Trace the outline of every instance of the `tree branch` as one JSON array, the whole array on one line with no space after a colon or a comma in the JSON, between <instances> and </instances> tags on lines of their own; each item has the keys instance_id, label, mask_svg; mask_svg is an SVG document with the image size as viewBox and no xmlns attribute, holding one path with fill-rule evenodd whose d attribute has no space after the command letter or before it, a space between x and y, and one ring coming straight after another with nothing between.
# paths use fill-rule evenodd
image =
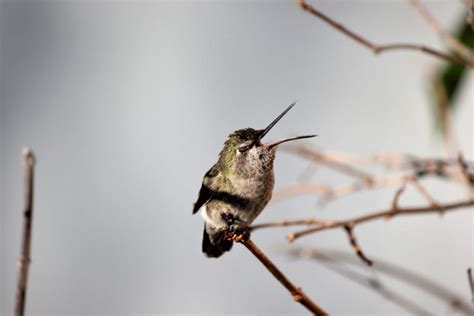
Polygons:
<instances>
[{"instance_id":1,"label":"tree branch","mask_svg":"<svg viewBox=\"0 0 474 316\"><path fill-rule=\"evenodd\" d=\"M459 41L442 27L441 25L434 17L424 5L418 0L409 0L412 5L431 27L438 35L445 44L454 51L460 55L467 60L472 60L473 52Z\"/></svg>"},{"instance_id":2,"label":"tree branch","mask_svg":"<svg viewBox=\"0 0 474 316\"><path fill-rule=\"evenodd\" d=\"M418 180L429 175L465 185L474 189L474 175L470 169L474 170L474 164L461 158L455 159L427 158L419 158L412 155L383 152L365 156L316 150L303 145L285 147L286 151L319 164L322 164L334 170L350 176L356 178L354 182L333 186L324 184L298 183L278 190L273 194L272 202L303 194L317 194L326 200L337 198L363 190L382 188L393 185L401 185L408 182L412 182L416 189L427 199L436 203L421 185ZM382 177L373 176L353 166L359 164L380 164L392 168L405 169Z\"/></svg>"},{"instance_id":3,"label":"tree branch","mask_svg":"<svg viewBox=\"0 0 474 316\"><path fill-rule=\"evenodd\" d=\"M419 207L390 209L372 213L362 216L353 218L348 220L334 221L328 224L315 227L289 234L287 238L290 242L307 235L325 230L328 230L340 227L344 227L352 223L356 225L367 222L380 219L393 217L397 215L408 215L430 213L434 213L439 212L439 207L442 207L446 213L452 211L468 207L474 206L474 200L467 200L465 201L447 204L437 206Z\"/></svg>"},{"instance_id":4,"label":"tree branch","mask_svg":"<svg viewBox=\"0 0 474 316\"><path fill-rule=\"evenodd\" d=\"M290 226L307 225L328 225L334 222L320 220L315 218L309 218L311 219L297 220L285 220L265 223L253 225L248 228L252 231L265 228L284 227Z\"/></svg>"},{"instance_id":5,"label":"tree branch","mask_svg":"<svg viewBox=\"0 0 474 316\"><path fill-rule=\"evenodd\" d=\"M302 305L314 315L328 315L328 313L321 308L306 295L301 288L296 287L274 264L257 246L250 238L250 236L238 235L234 234L231 239L242 244L257 258L278 281L290 292L294 300Z\"/></svg>"},{"instance_id":6,"label":"tree branch","mask_svg":"<svg viewBox=\"0 0 474 316\"><path fill-rule=\"evenodd\" d=\"M373 266L373 261L367 258L362 250L359 245L355 236L354 231L353 233L354 224L350 223L346 225L345 224L344 228L348 236L351 245L354 251L359 258L365 263L369 266Z\"/></svg>"},{"instance_id":7,"label":"tree branch","mask_svg":"<svg viewBox=\"0 0 474 316\"><path fill-rule=\"evenodd\" d=\"M303 145L299 146L289 147L290 152L292 152L300 156L310 160L321 164L352 177L360 179L369 182L373 179L372 175L362 170L360 170L345 162L334 159L322 152L314 150L306 146Z\"/></svg>"},{"instance_id":8,"label":"tree branch","mask_svg":"<svg viewBox=\"0 0 474 316\"><path fill-rule=\"evenodd\" d=\"M402 184L397 190L394 195L394 197L392 201L391 207L393 210L397 210L399 207L398 208L399 203L399 199L401 195L404 191L406 188L406 183L407 182L403 183Z\"/></svg>"},{"instance_id":9,"label":"tree branch","mask_svg":"<svg viewBox=\"0 0 474 316\"><path fill-rule=\"evenodd\" d=\"M30 263L32 222L33 214L33 187L35 158L31 148L25 148L22 152L24 179L24 210L23 215L24 219L23 232L23 238L22 242L21 255L18 262L19 274L17 285L16 301L15 308L15 315L20 316L24 315L29 265Z\"/></svg>"},{"instance_id":10,"label":"tree branch","mask_svg":"<svg viewBox=\"0 0 474 316\"><path fill-rule=\"evenodd\" d=\"M331 18L307 3L303 0L298 0L299 6L305 11L319 18L334 28L370 50L374 53L377 54L392 50L416 50L453 63L462 64L472 68L474 68L474 62L458 56L454 56L424 45L409 43L394 43L382 45L375 44L362 36L352 31L340 23Z\"/></svg>"},{"instance_id":11,"label":"tree branch","mask_svg":"<svg viewBox=\"0 0 474 316\"><path fill-rule=\"evenodd\" d=\"M472 274L472 268L468 268L467 271L468 280L471 293L471 300L474 304L474 280Z\"/></svg>"},{"instance_id":12,"label":"tree branch","mask_svg":"<svg viewBox=\"0 0 474 316\"><path fill-rule=\"evenodd\" d=\"M388 262L381 258L374 258L376 263L371 269L360 275L366 275L366 284L376 291L381 289L369 280L380 281L380 276L386 276L393 280L419 290L425 295L430 295L434 299L440 300L441 303L445 303L454 310L456 314L470 316L474 315L474 310L472 305L461 296L450 290L447 284L442 282L438 283L424 276L422 272L411 270L393 263ZM304 258L318 261L331 270L352 280L353 272L360 272L360 260L356 259L352 254L327 248L317 248L305 246L294 246L286 252L293 258ZM403 295L401 302L395 297L385 296L388 299L396 303L402 308L406 309L410 315L420 314L421 315L427 315L440 314L435 312L425 310L417 303L420 303L417 296L413 297ZM393 286L391 282L388 286Z\"/></svg>"}]
</instances>

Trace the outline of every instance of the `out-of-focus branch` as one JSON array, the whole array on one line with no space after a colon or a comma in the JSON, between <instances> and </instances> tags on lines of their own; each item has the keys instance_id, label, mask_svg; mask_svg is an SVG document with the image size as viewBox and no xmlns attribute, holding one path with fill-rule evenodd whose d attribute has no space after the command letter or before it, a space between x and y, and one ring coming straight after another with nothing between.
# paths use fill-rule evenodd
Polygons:
<instances>
[{"instance_id":1,"label":"out-of-focus branch","mask_svg":"<svg viewBox=\"0 0 474 316\"><path fill-rule=\"evenodd\" d=\"M424 277L422 272L414 271L408 269L400 265L388 262L381 258L373 258L376 263L370 270L360 268L361 263L353 255L349 253L326 248L311 248L299 246L294 246L286 252L292 257L316 260L329 269L354 281L370 288L409 312L410 315L432 315L437 313L431 311L425 310L426 306L422 307L418 305L418 301L405 293L398 293L391 291L388 287L384 287L379 278L373 277L386 275L413 288L420 290L423 294L428 294L446 304L458 313L463 315L472 316L474 312L473 306L461 296L449 289L445 283L438 283L428 278ZM365 271L368 273L362 274L358 271Z\"/></svg>"},{"instance_id":2,"label":"out-of-focus branch","mask_svg":"<svg viewBox=\"0 0 474 316\"><path fill-rule=\"evenodd\" d=\"M430 175L465 185L469 185L474 189L474 175L470 169L474 169L474 164L463 159L448 159L432 158L426 159L399 153L380 153L365 156L316 150L303 145L286 147L285 151L309 160L316 164L320 164L347 175L356 178L355 182L333 186L323 184L299 183L280 189L274 193L272 202L303 194L316 194L320 196L326 201L364 190L383 188L389 186L412 182L416 189L432 204L436 203L419 181L420 179ZM405 169L388 175L376 177L356 167L362 164L381 164L392 169Z\"/></svg>"},{"instance_id":3,"label":"out-of-focus branch","mask_svg":"<svg viewBox=\"0 0 474 316\"><path fill-rule=\"evenodd\" d=\"M418 0L410 0L410 2L413 6L431 27L439 36L443 42L447 45L454 51L460 55L467 60L472 60L473 52L459 41L451 34L445 30L424 5Z\"/></svg>"},{"instance_id":4,"label":"out-of-focus branch","mask_svg":"<svg viewBox=\"0 0 474 316\"><path fill-rule=\"evenodd\" d=\"M319 18L340 32L344 34L363 46L371 50L373 53L378 54L393 50L415 50L453 63L462 64L472 68L474 68L474 62L459 56L454 56L424 45L409 43L395 43L380 45L373 43L359 34L351 30L346 27L307 3L303 0L297 0L298 3L303 10Z\"/></svg>"},{"instance_id":5,"label":"out-of-focus branch","mask_svg":"<svg viewBox=\"0 0 474 316\"><path fill-rule=\"evenodd\" d=\"M33 195L34 173L35 158L31 148L24 148L22 153L24 180L24 192L23 231L21 255L18 261L19 275L17 285L16 302L14 311L16 316L24 316L28 276L28 270L30 262L31 244L33 209Z\"/></svg>"},{"instance_id":6,"label":"out-of-focus branch","mask_svg":"<svg viewBox=\"0 0 474 316\"><path fill-rule=\"evenodd\" d=\"M390 208L384 211L369 213L363 216L337 221L312 218L299 220L285 220L254 225L251 230L274 227L307 226L304 230L289 234L287 237L290 242L307 235L325 230L336 228L343 228L347 234L351 245L356 255L365 263L371 265L372 261L366 257L357 241L353 230L356 225L366 222L379 219L389 219L398 215L402 215L439 212L439 214L474 205L474 195L471 194L467 200L448 204L440 204L420 181L429 175L469 187L474 193L474 163L465 161L461 155L456 159L441 159L437 158L423 159L411 155L392 153L381 153L374 155L364 156L341 153L319 151L300 145L285 148L287 151L309 160L317 165L321 164L341 173L357 179L352 183L339 185L334 187L324 184L298 183L275 192L272 202L300 194L314 193L328 200L359 191L386 187L392 185L400 186L395 193ZM408 184L412 185L428 203L427 207L399 208L399 199ZM379 177L371 175L356 167L361 164L382 164L391 168L404 169L388 176Z\"/></svg>"},{"instance_id":7,"label":"out-of-focus branch","mask_svg":"<svg viewBox=\"0 0 474 316\"><path fill-rule=\"evenodd\" d=\"M463 0L463 1L466 5L468 8L468 12L467 16L466 21L471 27L474 31L474 0Z\"/></svg>"},{"instance_id":8,"label":"out-of-focus branch","mask_svg":"<svg viewBox=\"0 0 474 316\"><path fill-rule=\"evenodd\" d=\"M471 293L471 300L474 304L474 280L472 274L472 268L468 268L467 271L468 280Z\"/></svg>"},{"instance_id":9,"label":"out-of-focus branch","mask_svg":"<svg viewBox=\"0 0 474 316\"><path fill-rule=\"evenodd\" d=\"M306 295L301 288L295 286L275 265L258 247L255 243L251 240L249 235L239 235L234 234L230 238L236 242L243 244L267 269L271 273L291 294L294 300L302 305L309 311L314 315L327 315L329 314L325 311Z\"/></svg>"},{"instance_id":10,"label":"out-of-focus branch","mask_svg":"<svg viewBox=\"0 0 474 316\"><path fill-rule=\"evenodd\" d=\"M474 192L474 172L469 171L469 166L467 162L464 159L462 153L458 153L458 162L461 170L461 174L463 175L466 186L470 187L471 188L471 192Z\"/></svg>"},{"instance_id":11,"label":"out-of-focus branch","mask_svg":"<svg viewBox=\"0 0 474 316\"><path fill-rule=\"evenodd\" d=\"M406 187L406 183L403 183L397 190L394 195L394 197L391 204L391 208L394 210L395 210L399 209L398 202L399 204L399 199L401 195L404 191Z\"/></svg>"},{"instance_id":12,"label":"out-of-focus branch","mask_svg":"<svg viewBox=\"0 0 474 316\"><path fill-rule=\"evenodd\" d=\"M279 221L260 224L253 225L249 227L251 231L252 231L265 228L284 227L290 226L307 225L327 225L333 222L328 221L325 221L314 218L309 218L311 219L297 220L285 220Z\"/></svg>"},{"instance_id":13,"label":"out-of-focus branch","mask_svg":"<svg viewBox=\"0 0 474 316\"><path fill-rule=\"evenodd\" d=\"M366 256L360 247L353 231L354 225L353 223L350 223L346 225L345 224L344 228L348 236L351 245L356 255L365 263L369 266L373 266L373 261L367 258Z\"/></svg>"},{"instance_id":14,"label":"out-of-focus branch","mask_svg":"<svg viewBox=\"0 0 474 316\"><path fill-rule=\"evenodd\" d=\"M330 168L350 176L369 182L372 180L372 175L349 164L338 160L326 155L322 152L313 150L311 148L304 146L296 146L291 148L294 153L309 160L326 166Z\"/></svg>"},{"instance_id":15,"label":"out-of-focus branch","mask_svg":"<svg viewBox=\"0 0 474 316\"><path fill-rule=\"evenodd\" d=\"M434 198L429 192L416 178L411 178L410 181L415 187L422 196L426 199L430 206L437 208L441 214L445 213L443 208Z\"/></svg>"}]
</instances>

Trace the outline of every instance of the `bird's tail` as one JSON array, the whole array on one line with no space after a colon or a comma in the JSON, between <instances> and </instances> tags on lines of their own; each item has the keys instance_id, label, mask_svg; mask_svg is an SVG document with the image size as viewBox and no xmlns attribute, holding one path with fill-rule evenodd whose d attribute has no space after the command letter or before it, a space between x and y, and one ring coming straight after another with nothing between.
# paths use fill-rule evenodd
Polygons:
<instances>
[{"instance_id":1,"label":"bird's tail","mask_svg":"<svg viewBox=\"0 0 474 316\"><path fill-rule=\"evenodd\" d=\"M225 239L225 231L218 231L213 229L205 224L204 227L202 246L202 250L206 255L207 257L216 258L220 257L223 253L228 251L232 248L233 242L230 240Z\"/></svg>"}]
</instances>

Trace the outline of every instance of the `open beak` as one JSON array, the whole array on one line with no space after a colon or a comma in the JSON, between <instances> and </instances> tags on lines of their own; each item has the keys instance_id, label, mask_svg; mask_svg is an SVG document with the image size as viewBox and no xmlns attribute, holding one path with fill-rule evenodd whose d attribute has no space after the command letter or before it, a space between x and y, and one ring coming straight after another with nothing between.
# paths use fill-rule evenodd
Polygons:
<instances>
[{"instance_id":1,"label":"open beak","mask_svg":"<svg viewBox=\"0 0 474 316\"><path fill-rule=\"evenodd\" d=\"M294 102L290 105L276 118L263 130L256 141L258 141L262 139L277 123L296 103L297 102ZM303 135L305 136L300 136L288 138L275 142L269 145L269 148L272 148L276 146L285 142L291 141L299 139L310 138L317 136L318 135Z\"/></svg>"},{"instance_id":2,"label":"open beak","mask_svg":"<svg viewBox=\"0 0 474 316\"><path fill-rule=\"evenodd\" d=\"M280 140L269 145L269 148L272 148L279 145L280 144L290 141L301 139L310 138L316 137L318 135L302 135L304 136L299 136L288 138L281 140Z\"/></svg>"}]
</instances>

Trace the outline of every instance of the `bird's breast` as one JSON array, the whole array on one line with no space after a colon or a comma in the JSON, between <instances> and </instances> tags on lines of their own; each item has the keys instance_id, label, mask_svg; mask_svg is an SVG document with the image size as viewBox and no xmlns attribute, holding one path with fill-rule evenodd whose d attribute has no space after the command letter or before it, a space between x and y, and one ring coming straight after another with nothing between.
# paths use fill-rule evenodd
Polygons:
<instances>
[{"instance_id":1,"label":"bird's breast","mask_svg":"<svg viewBox=\"0 0 474 316\"><path fill-rule=\"evenodd\" d=\"M259 174L252 177L236 177L231 180L235 191L238 195L254 201L262 199L269 199L273 190L274 184L274 178L273 169L269 172Z\"/></svg>"}]
</instances>

